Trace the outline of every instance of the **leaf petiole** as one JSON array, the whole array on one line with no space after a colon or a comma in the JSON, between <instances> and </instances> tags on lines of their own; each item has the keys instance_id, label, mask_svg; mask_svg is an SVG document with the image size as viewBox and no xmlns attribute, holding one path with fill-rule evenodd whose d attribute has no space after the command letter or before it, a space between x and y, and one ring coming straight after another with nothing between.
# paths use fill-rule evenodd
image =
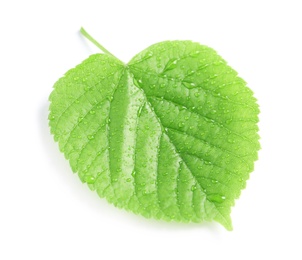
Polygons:
<instances>
[{"instance_id":1,"label":"leaf petiole","mask_svg":"<svg viewBox=\"0 0 302 260\"><path fill-rule=\"evenodd\" d=\"M88 33L82 26L80 29L81 34L84 36L96 46L100 49L105 53L110 55L119 60L117 57L110 52L104 47L99 43L89 34Z\"/></svg>"}]
</instances>

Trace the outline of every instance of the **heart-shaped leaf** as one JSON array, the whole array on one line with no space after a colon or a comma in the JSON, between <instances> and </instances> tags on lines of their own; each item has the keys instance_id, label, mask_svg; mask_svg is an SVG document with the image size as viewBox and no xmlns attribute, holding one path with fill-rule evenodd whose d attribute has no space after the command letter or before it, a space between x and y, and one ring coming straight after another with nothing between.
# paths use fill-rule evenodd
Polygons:
<instances>
[{"instance_id":1,"label":"heart-shaped leaf","mask_svg":"<svg viewBox=\"0 0 302 260\"><path fill-rule=\"evenodd\" d=\"M50 97L50 112L49 119L51 131L61 150L69 161L73 171L77 173L82 181L88 183L89 187L114 205L148 217L186 222L198 222L216 220L228 229L232 228L230 216L231 208L245 186L260 147L257 124L259 109L252 92L232 68L211 48L189 41L168 41L155 44L138 54L127 64L122 63L82 30L83 34L99 46L106 53L92 55L56 82Z\"/></svg>"}]
</instances>

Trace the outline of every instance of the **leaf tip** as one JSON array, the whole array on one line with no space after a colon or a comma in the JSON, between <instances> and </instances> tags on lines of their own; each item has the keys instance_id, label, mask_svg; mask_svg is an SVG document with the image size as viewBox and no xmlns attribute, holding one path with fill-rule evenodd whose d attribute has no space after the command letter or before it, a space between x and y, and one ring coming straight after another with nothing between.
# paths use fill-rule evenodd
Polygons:
<instances>
[{"instance_id":1,"label":"leaf tip","mask_svg":"<svg viewBox=\"0 0 302 260\"><path fill-rule=\"evenodd\" d=\"M225 216L224 216L220 214L216 216L215 220L223 226L226 230L230 231L234 230L233 229L232 221L229 215Z\"/></svg>"}]
</instances>

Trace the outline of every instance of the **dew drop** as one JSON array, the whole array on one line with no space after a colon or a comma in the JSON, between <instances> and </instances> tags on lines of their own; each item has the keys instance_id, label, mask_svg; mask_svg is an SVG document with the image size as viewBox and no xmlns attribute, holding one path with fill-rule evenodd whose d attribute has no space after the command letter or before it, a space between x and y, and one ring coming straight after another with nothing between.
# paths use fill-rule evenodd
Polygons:
<instances>
[{"instance_id":1,"label":"dew drop","mask_svg":"<svg viewBox=\"0 0 302 260\"><path fill-rule=\"evenodd\" d=\"M190 72L189 70L187 76L189 76L195 73L195 71L194 70L190 70Z\"/></svg>"},{"instance_id":2,"label":"dew drop","mask_svg":"<svg viewBox=\"0 0 302 260\"><path fill-rule=\"evenodd\" d=\"M192 185L191 190L191 191L195 191L197 188L197 186L196 185Z\"/></svg>"},{"instance_id":3,"label":"dew drop","mask_svg":"<svg viewBox=\"0 0 302 260\"><path fill-rule=\"evenodd\" d=\"M227 118L226 123L229 124L232 122L232 118L228 119Z\"/></svg>"},{"instance_id":4,"label":"dew drop","mask_svg":"<svg viewBox=\"0 0 302 260\"><path fill-rule=\"evenodd\" d=\"M235 143L235 140L231 138L229 138L226 140L230 143Z\"/></svg>"},{"instance_id":5,"label":"dew drop","mask_svg":"<svg viewBox=\"0 0 302 260\"><path fill-rule=\"evenodd\" d=\"M85 182L89 183L87 184L91 184L95 183L95 179L96 180L94 176L90 175L86 175L85 178Z\"/></svg>"},{"instance_id":6,"label":"dew drop","mask_svg":"<svg viewBox=\"0 0 302 260\"><path fill-rule=\"evenodd\" d=\"M188 55L191 57L197 57L199 55L200 51L196 51L190 54Z\"/></svg>"},{"instance_id":7,"label":"dew drop","mask_svg":"<svg viewBox=\"0 0 302 260\"><path fill-rule=\"evenodd\" d=\"M213 79L219 76L216 74L214 74L210 76L210 79Z\"/></svg>"},{"instance_id":8,"label":"dew drop","mask_svg":"<svg viewBox=\"0 0 302 260\"><path fill-rule=\"evenodd\" d=\"M94 114L96 113L95 110L91 110L89 113L93 115Z\"/></svg>"},{"instance_id":9,"label":"dew drop","mask_svg":"<svg viewBox=\"0 0 302 260\"><path fill-rule=\"evenodd\" d=\"M210 65L208 64L204 64L200 66L199 65L198 69L204 69Z\"/></svg>"},{"instance_id":10,"label":"dew drop","mask_svg":"<svg viewBox=\"0 0 302 260\"><path fill-rule=\"evenodd\" d=\"M177 125L180 127L184 127L185 123L184 125L184 122L181 122Z\"/></svg>"},{"instance_id":11,"label":"dew drop","mask_svg":"<svg viewBox=\"0 0 302 260\"><path fill-rule=\"evenodd\" d=\"M221 203L224 201L225 201L226 197L222 195L218 194L211 194L207 196L207 199L212 202Z\"/></svg>"},{"instance_id":12,"label":"dew drop","mask_svg":"<svg viewBox=\"0 0 302 260\"><path fill-rule=\"evenodd\" d=\"M153 56L153 52L152 51L148 51L150 52L146 52L148 53L146 54L148 57L152 57Z\"/></svg>"},{"instance_id":13,"label":"dew drop","mask_svg":"<svg viewBox=\"0 0 302 260\"><path fill-rule=\"evenodd\" d=\"M204 161L204 164L207 165L211 165L213 163L209 161Z\"/></svg>"},{"instance_id":14,"label":"dew drop","mask_svg":"<svg viewBox=\"0 0 302 260\"><path fill-rule=\"evenodd\" d=\"M170 60L167 64L164 70L165 71L171 70L177 67L177 65L178 59L172 59L174 60Z\"/></svg>"},{"instance_id":15,"label":"dew drop","mask_svg":"<svg viewBox=\"0 0 302 260\"><path fill-rule=\"evenodd\" d=\"M94 136L93 135L89 135L87 136L89 140L95 139L94 138Z\"/></svg>"},{"instance_id":16,"label":"dew drop","mask_svg":"<svg viewBox=\"0 0 302 260\"><path fill-rule=\"evenodd\" d=\"M78 120L79 124L83 119L83 117L79 117Z\"/></svg>"},{"instance_id":17,"label":"dew drop","mask_svg":"<svg viewBox=\"0 0 302 260\"><path fill-rule=\"evenodd\" d=\"M225 63L221 60L218 60L220 61L216 61L212 64L217 65L215 66Z\"/></svg>"},{"instance_id":18,"label":"dew drop","mask_svg":"<svg viewBox=\"0 0 302 260\"><path fill-rule=\"evenodd\" d=\"M131 178L127 178L126 181L126 182L130 182L131 180Z\"/></svg>"},{"instance_id":19,"label":"dew drop","mask_svg":"<svg viewBox=\"0 0 302 260\"><path fill-rule=\"evenodd\" d=\"M54 120L55 118L55 116L50 114L48 118L50 120Z\"/></svg>"},{"instance_id":20,"label":"dew drop","mask_svg":"<svg viewBox=\"0 0 302 260\"><path fill-rule=\"evenodd\" d=\"M201 95L199 94L201 93L198 92L194 93L195 98L196 97L199 97Z\"/></svg>"}]
</instances>

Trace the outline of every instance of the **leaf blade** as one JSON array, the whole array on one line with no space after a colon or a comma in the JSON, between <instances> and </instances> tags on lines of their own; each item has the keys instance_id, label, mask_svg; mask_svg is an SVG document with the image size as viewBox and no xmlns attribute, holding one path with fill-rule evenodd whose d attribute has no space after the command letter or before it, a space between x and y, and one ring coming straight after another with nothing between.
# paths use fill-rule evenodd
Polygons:
<instances>
[{"instance_id":1,"label":"leaf blade","mask_svg":"<svg viewBox=\"0 0 302 260\"><path fill-rule=\"evenodd\" d=\"M74 172L78 172L80 179L115 206L129 210L141 215L169 221L198 222L215 220L231 231L232 227L230 216L231 208L243 189L251 171L260 146L257 126L259 109L252 92L246 87L246 83L238 76L214 50L188 41L176 41L156 44L135 56L126 66L115 58L105 54L93 55L68 73L55 84L55 88L50 97L50 124L51 132L69 161Z\"/></svg>"}]
</instances>

